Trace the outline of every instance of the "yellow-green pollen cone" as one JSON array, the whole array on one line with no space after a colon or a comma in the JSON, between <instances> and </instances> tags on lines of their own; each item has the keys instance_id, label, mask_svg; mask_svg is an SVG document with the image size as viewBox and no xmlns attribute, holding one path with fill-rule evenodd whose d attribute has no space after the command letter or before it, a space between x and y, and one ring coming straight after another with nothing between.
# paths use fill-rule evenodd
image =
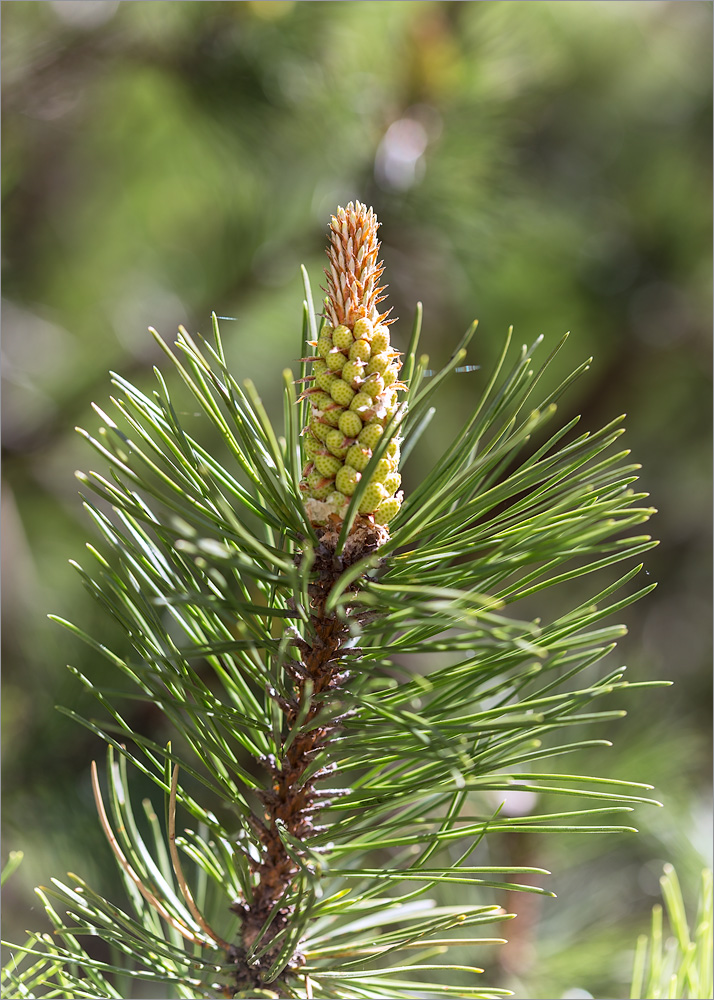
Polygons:
<instances>
[{"instance_id":1,"label":"yellow-green pollen cone","mask_svg":"<svg viewBox=\"0 0 714 1000\"><path fill-rule=\"evenodd\" d=\"M406 387L399 381L400 355L391 347L388 314L380 309L384 288L378 284L384 268L378 259L377 220L374 211L357 201L337 210L331 221L324 323L313 346L312 369L304 395L310 403L310 417L302 437L305 462L300 486L310 520L316 525L337 524L344 516L348 504L385 429L399 407L399 392ZM372 472L357 511L365 520L385 527L397 513L402 501L398 468L400 453L398 433Z\"/></svg>"}]
</instances>

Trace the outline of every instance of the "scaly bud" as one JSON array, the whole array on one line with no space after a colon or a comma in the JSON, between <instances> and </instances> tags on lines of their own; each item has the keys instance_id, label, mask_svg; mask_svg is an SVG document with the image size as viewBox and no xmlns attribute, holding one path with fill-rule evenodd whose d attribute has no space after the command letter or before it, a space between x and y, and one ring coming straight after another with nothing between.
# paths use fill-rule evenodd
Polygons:
<instances>
[{"instance_id":1,"label":"scaly bud","mask_svg":"<svg viewBox=\"0 0 714 1000\"><path fill-rule=\"evenodd\" d=\"M306 393L311 405L311 420L303 435L305 458L309 461L300 485L309 516L316 526L339 526L349 502L398 403L396 390L404 387L398 380L401 363L390 343L388 311L380 311L384 288L379 283L384 267L378 259L377 220L374 211L357 202L339 209L331 222L325 310L326 318L316 345L317 359L313 362L314 388ZM371 474L358 507L361 523L386 526L399 510L403 493L395 495L401 482L397 469L400 443L395 437Z\"/></svg>"}]
</instances>

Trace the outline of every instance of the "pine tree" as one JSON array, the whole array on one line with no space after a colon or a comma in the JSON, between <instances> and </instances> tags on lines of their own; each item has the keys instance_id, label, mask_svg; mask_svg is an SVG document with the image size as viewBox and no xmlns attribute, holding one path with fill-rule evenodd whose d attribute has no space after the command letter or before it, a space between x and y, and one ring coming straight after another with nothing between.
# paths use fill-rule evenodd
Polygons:
<instances>
[{"instance_id":1,"label":"pine tree","mask_svg":"<svg viewBox=\"0 0 714 1000\"><path fill-rule=\"evenodd\" d=\"M543 771L540 762L608 741L582 736L582 729L625 713L597 706L597 699L628 688L622 667L596 671L625 629L609 620L652 587L629 588L641 566L631 567L552 620L523 621L507 615L508 605L635 558L655 544L648 535L628 533L652 514L633 487L637 469L617 447L621 422L578 435L575 419L543 436L560 396L588 369L585 363L535 407L532 393L551 358L535 369L532 349L512 352L510 333L475 410L419 484L404 497L399 473L432 418L438 388L465 361L474 323L441 371L427 379L428 357L419 354L420 306L404 358L394 349L383 295L376 216L357 202L332 217L325 301L318 324L306 273L299 374L284 370L284 432L277 434L251 381L240 384L229 370L215 315L211 342L180 329L174 349L152 332L221 445L209 449L186 431L161 371L151 396L115 374L114 418L96 406L103 425L96 435L81 431L109 471L78 475L101 542L87 546L92 569L78 568L84 583L129 640L132 655L115 652L71 623L61 622L132 683L137 697L160 709L173 734L166 746L135 730L118 694L73 671L102 707L102 721L74 717L107 743L107 771L91 768L99 817L127 890L120 907L75 875L37 891L54 928L15 947L4 972L5 996L117 998L157 981L176 997L418 997L498 997L509 992L476 982L481 969L432 961L454 943L472 949L493 941L493 926L511 918L488 898L489 889L550 894L521 877L548 872L484 865L478 845L505 832L573 829L602 834L630 830L618 817L643 800L641 783ZM587 805L529 817L505 816L488 798L515 789L586 798ZM154 805L145 804L150 843L133 812L130 776L138 770L158 788ZM449 906L431 897L452 884L485 891L481 901ZM105 940L115 958L97 959L86 938ZM449 664L433 667L434 653L449 653Z\"/></svg>"}]
</instances>

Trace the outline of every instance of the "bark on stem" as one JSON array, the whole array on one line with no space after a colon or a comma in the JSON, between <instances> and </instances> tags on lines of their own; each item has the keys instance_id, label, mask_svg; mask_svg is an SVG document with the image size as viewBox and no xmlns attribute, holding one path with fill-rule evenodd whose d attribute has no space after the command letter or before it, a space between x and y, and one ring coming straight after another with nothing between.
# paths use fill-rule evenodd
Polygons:
<instances>
[{"instance_id":1,"label":"bark on stem","mask_svg":"<svg viewBox=\"0 0 714 1000\"><path fill-rule=\"evenodd\" d=\"M312 729L310 725L325 707L327 695L347 683L349 675L345 668L345 643L352 637L348 623L333 612L327 613L326 605L331 589L344 570L366 555L376 551L388 536L386 529L361 516L356 522L342 554L335 556L339 527L318 528L319 543L313 568L314 578L309 587L311 602L311 627L309 637L299 642L300 658L298 669L290 672L294 683L294 698L288 703L279 701L284 717L284 741L294 727L307 698L311 703L297 734L278 756L265 761L271 777L271 790L261 796L265 809L262 821L255 824L263 849L261 859L252 864L255 879L252 902L235 904L234 908L242 917L240 939L229 958L236 964L234 995L245 990L266 988L265 976L277 957L283 941L270 944L293 916L290 907L281 907L279 902L300 868L287 852L278 832L277 822L281 821L291 836L307 846L317 830L314 821L318 812L330 804L330 793L320 792L316 786L330 771L325 767L300 784L305 771L339 728L338 717ZM304 961L297 947L282 974L268 988L281 996L280 980L298 971ZM271 914L272 919L256 950L267 948L258 958L247 958ZM349 589L359 590L359 579Z\"/></svg>"}]
</instances>

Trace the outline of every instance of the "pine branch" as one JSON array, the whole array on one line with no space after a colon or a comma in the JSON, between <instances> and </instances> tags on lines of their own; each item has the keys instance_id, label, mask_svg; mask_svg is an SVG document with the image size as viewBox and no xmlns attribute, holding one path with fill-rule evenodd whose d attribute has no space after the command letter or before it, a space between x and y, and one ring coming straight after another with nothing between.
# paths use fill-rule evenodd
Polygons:
<instances>
[{"instance_id":1,"label":"pine branch","mask_svg":"<svg viewBox=\"0 0 714 1000\"><path fill-rule=\"evenodd\" d=\"M111 650L70 623L61 622L130 681L135 694L97 688L91 678L72 670L101 707L101 719L77 719L108 744L106 808L96 770L95 789L100 816L126 888L127 909L113 905L76 876L39 892L56 934L31 936L6 969L6 981L21 996L115 997L120 976L167 984L178 997L411 997L428 974L430 996L497 997L505 991L473 984L478 968L467 968L470 986L453 983L462 966L436 966L431 959L462 940L462 930L511 918L489 902L453 907L440 905L429 895L448 885L548 894L520 876L549 874L539 869L481 865L480 843L503 832L566 830L603 834L633 831L622 823L651 786L548 770L537 763L608 742L585 737L584 730L624 714L598 702L630 688L620 667L595 675L625 628L612 618L652 588L632 589L639 566L597 585L551 617L525 622L509 616L509 604L578 581L641 555L655 544L647 535L632 534L652 513L632 487L637 469L618 446L620 423L576 435L574 420L533 448L530 440L555 416L557 400L587 368L584 364L535 407L532 393L554 355L536 370L525 347L512 359L510 336L473 413L411 495L403 497L399 470L430 420L437 389L463 362L477 326L469 327L444 368L427 379L428 359L418 354L420 308L403 363L391 345L388 312L384 311L375 214L357 202L332 219L324 316L318 318L306 279L300 375L283 372L285 431L277 434L252 383L239 384L228 369L216 318L211 344L180 329L175 349L157 340L217 441L209 449L188 434L163 374L151 396L115 375L114 418L97 407L103 428L83 434L110 472L78 474L100 542L87 547L92 568L77 567L84 585L127 637L132 652ZM153 841L147 844L132 813L128 765L154 781L166 803L166 829L148 812ZM539 815L505 816L496 803L508 789L546 792L574 805ZM173 736L167 745L135 730L125 704L134 698L160 709ZM88 956L82 936L102 937L123 958L107 963ZM185 812L197 828L182 832L176 818ZM433 667L434 653L449 653L449 663Z\"/></svg>"}]
</instances>

